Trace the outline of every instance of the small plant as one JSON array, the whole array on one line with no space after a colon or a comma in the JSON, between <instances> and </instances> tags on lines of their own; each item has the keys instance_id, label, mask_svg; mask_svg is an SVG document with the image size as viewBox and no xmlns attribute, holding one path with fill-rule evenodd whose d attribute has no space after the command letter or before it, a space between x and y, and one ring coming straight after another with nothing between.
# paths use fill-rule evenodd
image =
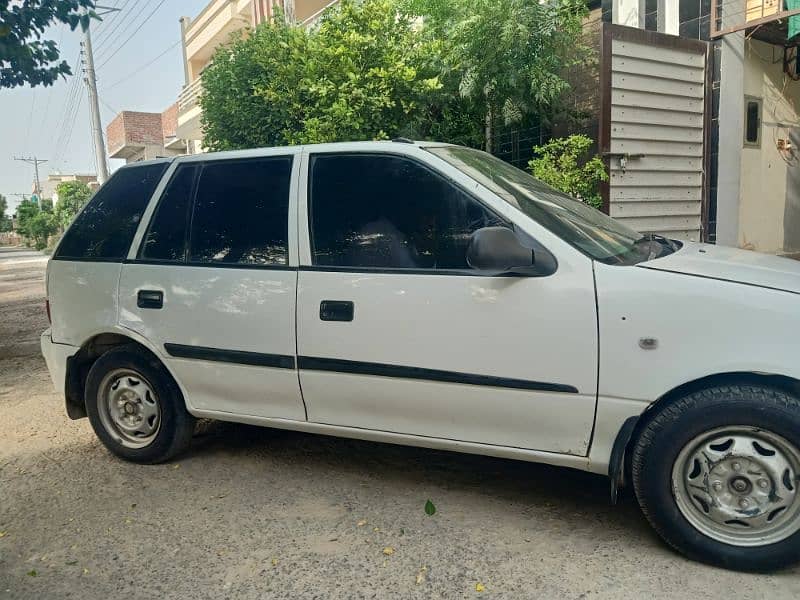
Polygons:
<instances>
[{"instance_id":1,"label":"small plant","mask_svg":"<svg viewBox=\"0 0 800 600\"><path fill-rule=\"evenodd\" d=\"M563 138L554 138L544 145L533 147L537 156L528 163L533 176L559 190L575 197L595 208L599 208L603 205L600 193L600 184L608 179L604 163L598 155L588 156L594 142L589 137L582 135L573 135Z\"/></svg>"}]
</instances>

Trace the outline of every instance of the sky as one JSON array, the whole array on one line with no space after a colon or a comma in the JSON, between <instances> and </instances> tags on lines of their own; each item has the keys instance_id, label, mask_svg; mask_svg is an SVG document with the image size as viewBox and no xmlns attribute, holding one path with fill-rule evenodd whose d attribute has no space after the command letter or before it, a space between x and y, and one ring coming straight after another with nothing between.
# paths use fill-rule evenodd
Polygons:
<instances>
[{"instance_id":1,"label":"sky","mask_svg":"<svg viewBox=\"0 0 800 600\"><path fill-rule=\"evenodd\" d=\"M196 17L210 0L99 0L98 5L117 8L122 11L104 16L102 22L93 21L91 27L103 129L122 110L161 112L176 101L184 81L179 20L181 16ZM61 55L78 75L80 87L74 89L75 74L50 86L0 88L0 193L8 197L10 214L21 199L13 194L31 194L34 175L33 165L13 160L14 156L35 157L49 161L40 165L40 179L44 180L50 171L96 173L86 86L82 79L78 57L82 32L59 24L49 29L44 37L59 42ZM112 171L125 162L111 159L109 166Z\"/></svg>"}]
</instances>

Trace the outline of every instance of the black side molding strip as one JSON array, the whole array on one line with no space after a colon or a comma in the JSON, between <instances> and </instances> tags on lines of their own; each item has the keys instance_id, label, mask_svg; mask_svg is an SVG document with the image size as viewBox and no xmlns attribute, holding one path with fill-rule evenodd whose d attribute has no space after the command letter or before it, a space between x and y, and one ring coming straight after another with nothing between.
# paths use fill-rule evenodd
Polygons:
<instances>
[{"instance_id":1,"label":"black side molding strip","mask_svg":"<svg viewBox=\"0 0 800 600\"><path fill-rule=\"evenodd\" d=\"M295 369L295 358L289 355L267 354L234 350L225 350L215 348L166 343L163 345L170 356L181 358L196 359L212 361L257 366L291 369Z\"/></svg>"},{"instance_id":2,"label":"black side molding strip","mask_svg":"<svg viewBox=\"0 0 800 600\"><path fill-rule=\"evenodd\" d=\"M412 379L504 388L567 393L577 394L580 390L570 385L480 375L413 367L325 358L298 356L298 367L305 370L326 371L386 377Z\"/></svg>"}]
</instances>

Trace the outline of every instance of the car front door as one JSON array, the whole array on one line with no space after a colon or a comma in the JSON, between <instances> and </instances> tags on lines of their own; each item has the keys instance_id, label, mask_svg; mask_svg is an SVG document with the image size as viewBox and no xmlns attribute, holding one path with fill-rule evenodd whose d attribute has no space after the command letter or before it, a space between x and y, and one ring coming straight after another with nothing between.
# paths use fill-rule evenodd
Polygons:
<instances>
[{"instance_id":1,"label":"car front door","mask_svg":"<svg viewBox=\"0 0 800 600\"><path fill-rule=\"evenodd\" d=\"M555 257L542 247L537 252L542 269L539 276L486 276L467 267L465 254L471 233L484 226L514 226L498 209L500 202L472 181L456 182L426 162L423 151L412 147L417 156L388 153L310 153L305 157L300 196L300 267L298 293L298 366L310 422L579 455L586 455L593 422L597 384L597 325L591 261L583 256Z\"/></svg>"},{"instance_id":2,"label":"car front door","mask_svg":"<svg viewBox=\"0 0 800 600\"><path fill-rule=\"evenodd\" d=\"M285 152L281 154L224 160L178 160L156 207L148 214L122 272L120 284L120 324L147 338L179 381L191 409L223 417L248 416L306 420L295 365L295 294L297 274L296 229L295 189L298 170L297 156Z\"/></svg>"}]
</instances>

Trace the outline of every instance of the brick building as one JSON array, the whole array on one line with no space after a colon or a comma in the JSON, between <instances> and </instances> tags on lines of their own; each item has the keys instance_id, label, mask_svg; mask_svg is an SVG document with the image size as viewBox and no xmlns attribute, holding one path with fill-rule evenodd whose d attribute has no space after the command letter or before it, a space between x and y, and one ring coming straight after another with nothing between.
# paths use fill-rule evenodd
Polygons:
<instances>
[{"instance_id":1,"label":"brick building","mask_svg":"<svg viewBox=\"0 0 800 600\"><path fill-rule=\"evenodd\" d=\"M161 113L155 113L132 111L121 111L107 127L108 152L111 158L124 159L130 163L159 157L180 155L186 152L186 143L176 137L178 104L174 104Z\"/></svg>"}]
</instances>

